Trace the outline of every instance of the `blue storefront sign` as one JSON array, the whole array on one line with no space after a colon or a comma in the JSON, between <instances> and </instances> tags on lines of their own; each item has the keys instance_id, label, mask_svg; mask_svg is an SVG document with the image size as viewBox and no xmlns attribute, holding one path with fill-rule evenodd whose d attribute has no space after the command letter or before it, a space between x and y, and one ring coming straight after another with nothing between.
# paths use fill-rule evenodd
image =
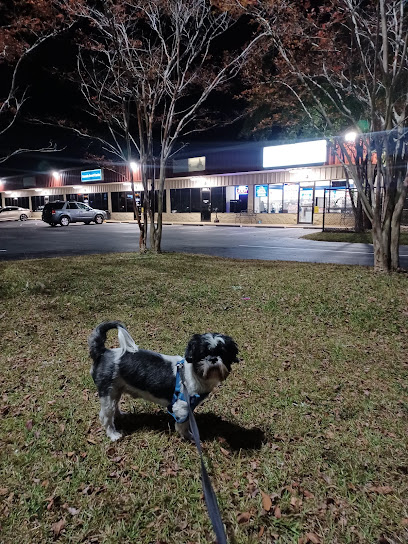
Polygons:
<instances>
[{"instance_id":1,"label":"blue storefront sign","mask_svg":"<svg viewBox=\"0 0 408 544\"><path fill-rule=\"evenodd\" d=\"M256 185L255 191L256 197L267 197L268 195L268 185L258 185L257 187Z\"/></svg>"},{"instance_id":2,"label":"blue storefront sign","mask_svg":"<svg viewBox=\"0 0 408 544\"><path fill-rule=\"evenodd\" d=\"M101 169L94 169L96 170L81 171L81 182L95 181L99 181L103 180L103 170Z\"/></svg>"}]
</instances>

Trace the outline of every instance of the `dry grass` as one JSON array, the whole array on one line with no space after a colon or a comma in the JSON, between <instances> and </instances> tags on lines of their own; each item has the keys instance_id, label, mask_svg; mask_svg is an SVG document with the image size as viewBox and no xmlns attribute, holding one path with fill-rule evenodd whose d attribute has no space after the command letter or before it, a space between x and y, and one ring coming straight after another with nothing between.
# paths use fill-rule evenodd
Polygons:
<instances>
[{"instance_id":1,"label":"dry grass","mask_svg":"<svg viewBox=\"0 0 408 544\"><path fill-rule=\"evenodd\" d=\"M92 328L105 318L124 321L140 347L181 355L190 334L209 330L227 333L237 339L243 360L223 386L196 412L205 451L230 543L406 543L408 518L407 391L407 280L404 275L377 277L367 268L293 263L234 261L182 255L141 256L129 254L1 263L1 326L0 388L2 392L0 431L2 464L0 486L1 542L15 544L32 542L184 544L214 542L202 496L196 450L173 434L171 418L156 406L126 399L125 408L132 412L124 421L129 434L118 443L110 444L98 424L98 402L90 375L86 339Z\"/></svg>"}]
</instances>

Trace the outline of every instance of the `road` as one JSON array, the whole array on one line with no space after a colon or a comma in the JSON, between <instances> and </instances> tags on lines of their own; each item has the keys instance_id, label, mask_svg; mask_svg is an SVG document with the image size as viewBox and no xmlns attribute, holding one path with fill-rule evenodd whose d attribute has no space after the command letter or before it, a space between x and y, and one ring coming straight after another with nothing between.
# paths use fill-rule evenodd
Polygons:
<instances>
[{"instance_id":1,"label":"road","mask_svg":"<svg viewBox=\"0 0 408 544\"><path fill-rule=\"evenodd\" d=\"M373 266L373 250L371 245L323 242L305 240L300 237L315 230L298 228L275 228L165 225L163 229L162 250L166 251L204 254L231 258L330 263ZM119 252L131 252L137 250L138 230L136 224L122 223L105 223L101 225L72 224L67 227L52 228L41 221L34 220L25 222L0 222L0 260L35 258ZM401 266L408 269L408 246L401 246Z\"/></svg>"}]
</instances>

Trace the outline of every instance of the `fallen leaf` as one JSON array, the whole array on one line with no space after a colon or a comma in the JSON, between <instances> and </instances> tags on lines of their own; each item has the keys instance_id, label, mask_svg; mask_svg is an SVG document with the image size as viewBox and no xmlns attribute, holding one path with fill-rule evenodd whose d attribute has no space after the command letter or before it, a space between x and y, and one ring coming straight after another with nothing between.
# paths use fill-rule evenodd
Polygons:
<instances>
[{"instance_id":1,"label":"fallen leaf","mask_svg":"<svg viewBox=\"0 0 408 544\"><path fill-rule=\"evenodd\" d=\"M54 538L58 538L62 530L65 528L66 522L64 518L61 519L61 520L57 522L52 525L52 529L54 536Z\"/></svg>"},{"instance_id":2,"label":"fallen leaf","mask_svg":"<svg viewBox=\"0 0 408 544\"><path fill-rule=\"evenodd\" d=\"M26 422L26 426L27 430L31 431L33 426L33 420L29 420Z\"/></svg>"},{"instance_id":3,"label":"fallen leaf","mask_svg":"<svg viewBox=\"0 0 408 544\"><path fill-rule=\"evenodd\" d=\"M304 490L303 493L304 497L309 499L314 498L314 494L308 491L309 490Z\"/></svg>"},{"instance_id":4,"label":"fallen leaf","mask_svg":"<svg viewBox=\"0 0 408 544\"><path fill-rule=\"evenodd\" d=\"M332 483L332 480L327 474L323 473L321 473L321 476L324 481L329 485L333 484Z\"/></svg>"},{"instance_id":5,"label":"fallen leaf","mask_svg":"<svg viewBox=\"0 0 408 544\"><path fill-rule=\"evenodd\" d=\"M268 512L269 512L272 506L272 502L270 496L262 491L263 490L260 490L262 497L262 505L264 510Z\"/></svg>"},{"instance_id":6,"label":"fallen leaf","mask_svg":"<svg viewBox=\"0 0 408 544\"><path fill-rule=\"evenodd\" d=\"M279 506L280 505L277 505L274 510L274 516L275 518L280 519L282 517L281 510Z\"/></svg>"},{"instance_id":7,"label":"fallen leaf","mask_svg":"<svg viewBox=\"0 0 408 544\"><path fill-rule=\"evenodd\" d=\"M247 523L250 519L251 514L248 512L243 512L237 516L237 520L238 524L240 524Z\"/></svg>"},{"instance_id":8,"label":"fallen leaf","mask_svg":"<svg viewBox=\"0 0 408 544\"><path fill-rule=\"evenodd\" d=\"M306 536L307 542L311 542L313 544L321 544L321 540L320 540L319 536L314 533L308 533L304 536Z\"/></svg>"},{"instance_id":9,"label":"fallen leaf","mask_svg":"<svg viewBox=\"0 0 408 544\"><path fill-rule=\"evenodd\" d=\"M8 488L4 487L5 488L0 488L0 496L4 496L8 494Z\"/></svg>"},{"instance_id":10,"label":"fallen leaf","mask_svg":"<svg viewBox=\"0 0 408 544\"><path fill-rule=\"evenodd\" d=\"M292 495L290 502L291 506L297 509L301 507L303 502L300 498L293 496Z\"/></svg>"},{"instance_id":11,"label":"fallen leaf","mask_svg":"<svg viewBox=\"0 0 408 544\"><path fill-rule=\"evenodd\" d=\"M383 495L392 493L394 491L392 487L390 486L373 486L369 487L366 487L367 491Z\"/></svg>"},{"instance_id":12,"label":"fallen leaf","mask_svg":"<svg viewBox=\"0 0 408 544\"><path fill-rule=\"evenodd\" d=\"M258 534L258 538L261 538L263 536L265 528L266 527L262 526L259 531Z\"/></svg>"},{"instance_id":13,"label":"fallen leaf","mask_svg":"<svg viewBox=\"0 0 408 544\"><path fill-rule=\"evenodd\" d=\"M227 457L231 456L230 455L230 452L222 447L220 447L221 452Z\"/></svg>"},{"instance_id":14,"label":"fallen leaf","mask_svg":"<svg viewBox=\"0 0 408 544\"><path fill-rule=\"evenodd\" d=\"M405 518L401 520L401 525L404 527L408 527L408 518Z\"/></svg>"}]
</instances>

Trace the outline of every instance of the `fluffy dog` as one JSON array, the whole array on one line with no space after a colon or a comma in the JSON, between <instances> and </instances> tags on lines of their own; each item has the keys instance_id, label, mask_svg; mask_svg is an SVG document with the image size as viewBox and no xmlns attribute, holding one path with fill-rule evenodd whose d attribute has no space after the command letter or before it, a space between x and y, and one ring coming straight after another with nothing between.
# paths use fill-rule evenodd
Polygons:
<instances>
[{"instance_id":1,"label":"fluffy dog","mask_svg":"<svg viewBox=\"0 0 408 544\"><path fill-rule=\"evenodd\" d=\"M124 325L116 320L99 324L89 336L88 343L93 364L91 370L92 377L98 389L101 407L99 416L109 438L113 441L118 440L122 435L115 426L115 417L120 415L119 404L122 393L127 393L134 397L148 400L167 408L176 421L176 429L183 438L192 439L189 427L187 400L183 394L184 387L180 384L183 380L190 396L189 401L192 409L199 405L218 384L227 378L231 370L231 364L239 361L237 344L231 337L216 333L195 334L191 338L186 348L184 359L180 356L170 356L138 348ZM105 347L107 330L118 329L119 348L109 349Z\"/></svg>"}]
</instances>

